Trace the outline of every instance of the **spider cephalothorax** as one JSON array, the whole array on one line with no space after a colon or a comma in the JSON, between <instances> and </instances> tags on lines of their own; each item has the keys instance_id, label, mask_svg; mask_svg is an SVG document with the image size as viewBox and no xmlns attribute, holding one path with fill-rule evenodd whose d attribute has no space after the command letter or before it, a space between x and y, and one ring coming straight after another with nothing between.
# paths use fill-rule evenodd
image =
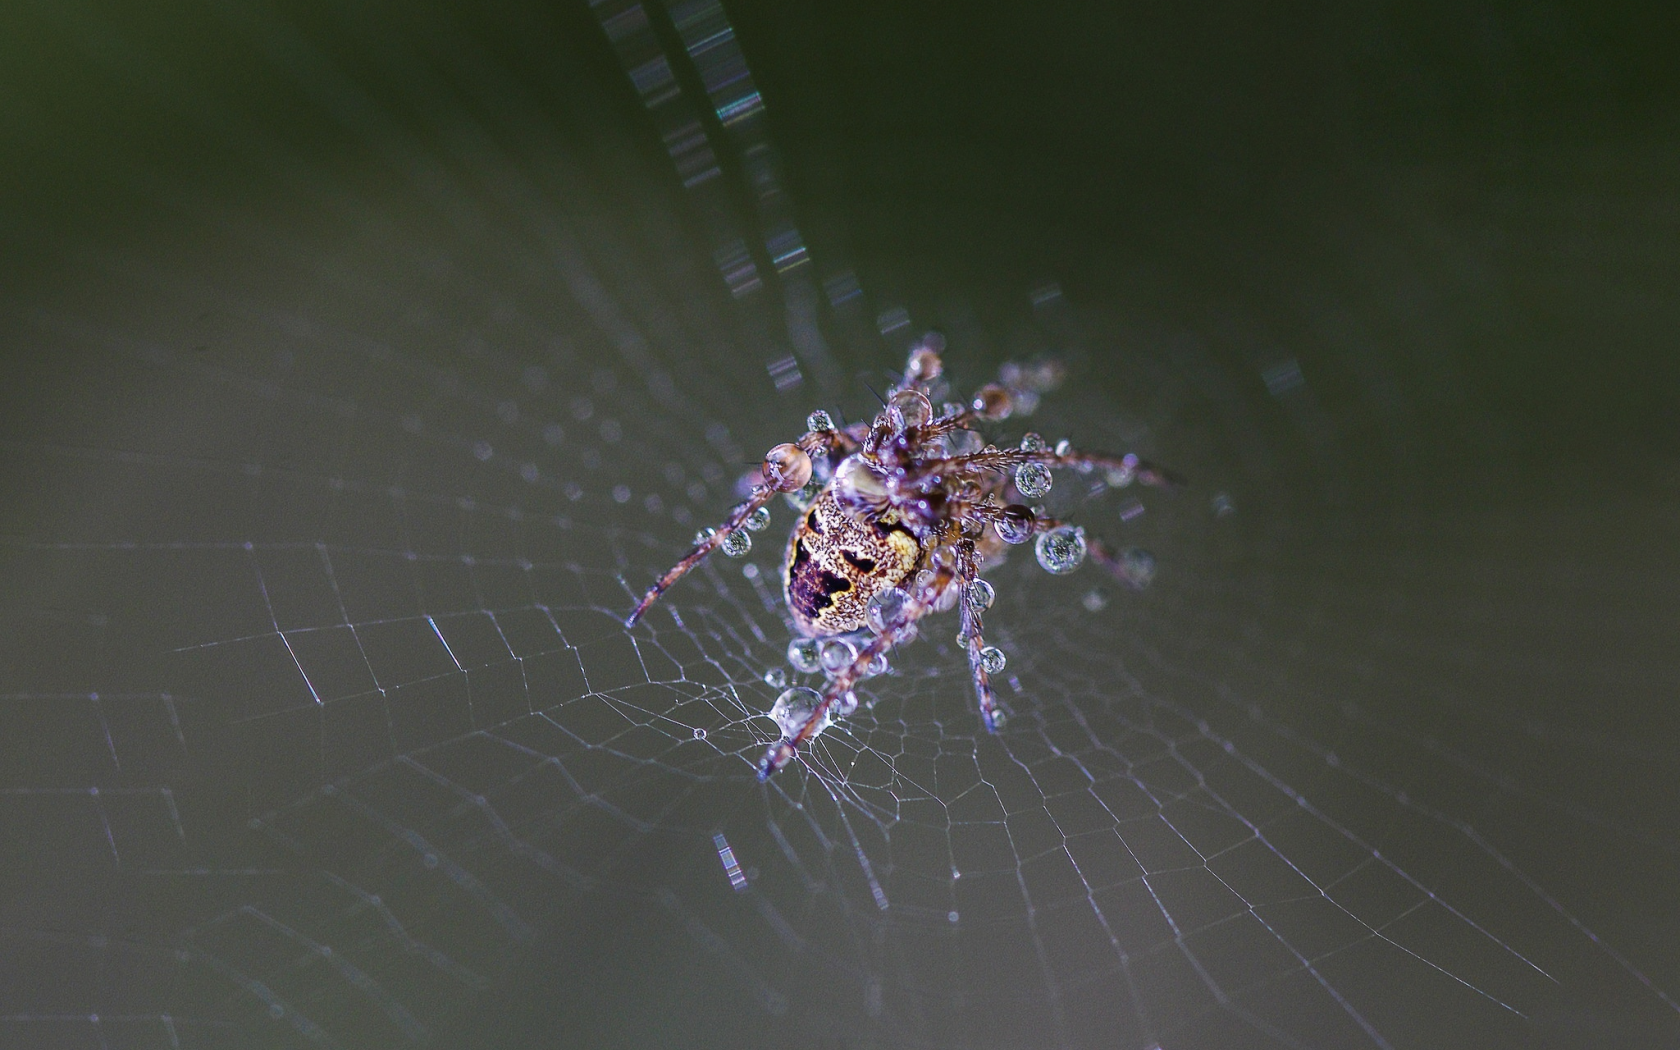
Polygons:
<instances>
[{"instance_id":1,"label":"spider cephalothorax","mask_svg":"<svg viewBox=\"0 0 1680 1050\"><path fill-rule=\"evenodd\" d=\"M782 582L794 629L808 638L874 632L830 677L824 692L805 703L778 703L776 717L785 732L758 764L761 779L791 762L799 747L829 724L834 712L855 706L854 687L892 647L915 638L917 621L930 613L958 607L982 722L992 732L1003 722L989 681L1002 656L982 643L981 618L993 593L979 573L1002 558L1007 547L1035 538L1038 562L1051 573L1072 572L1088 555L1126 581L1136 582L1136 566L1074 527L1026 505L1052 488L1052 467L1102 473L1108 486L1175 484L1173 477L1130 454L1122 456L1074 450L1066 440L1052 448L1036 434L1027 434L1016 448L982 447L974 426L1008 418L1018 407L1026 411L1062 378L1058 365L1005 366L999 382L986 385L967 403L946 402L937 412L930 399L942 372L938 338L931 336L911 352L906 372L872 422L837 428L826 412L813 412L801 439L769 450L748 496L717 529L703 530L692 550L647 591L626 620L632 626L660 595L715 548L737 555L751 548L745 531L764 528L773 496L786 492L802 513L789 541Z\"/></svg>"}]
</instances>

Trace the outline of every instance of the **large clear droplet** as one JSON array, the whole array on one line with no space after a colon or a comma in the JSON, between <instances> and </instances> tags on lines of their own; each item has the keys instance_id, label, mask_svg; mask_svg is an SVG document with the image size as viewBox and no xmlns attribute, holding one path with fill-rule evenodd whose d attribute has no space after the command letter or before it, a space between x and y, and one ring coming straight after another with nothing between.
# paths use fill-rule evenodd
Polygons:
<instances>
[{"instance_id":1,"label":"large clear droplet","mask_svg":"<svg viewBox=\"0 0 1680 1050\"><path fill-rule=\"evenodd\" d=\"M812 412L807 418L806 425L808 430L814 432L830 431L836 429L832 418L826 411L819 409Z\"/></svg>"},{"instance_id":2,"label":"large clear droplet","mask_svg":"<svg viewBox=\"0 0 1680 1050\"><path fill-rule=\"evenodd\" d=\"M1001 650L995 647L988 646L981 649L979 656L980 667L989 675L994 675L1002 671L1007 663L1007 658Z\"/></svg>"},{"instance_id":3,"label":"large clear droplet","mask_svg":"<svg viewBox=\"0 0 1680 1050\"><path fill-rule=\"evenodd\" d=\"M982 612L990 608L995 598L995 590L989 582L983 579L976 579L969 584L966 593L966 599L970 607L977 612Z\"/></svg>"},{"instance_id":4,"label":"large clear droplet","mask_svg":"<svg viewBox=\"0 0 1680 1050\"><path fill-rule=\"evenodd\" d=\"M789 642L786 652L789 664L802 673L814 673L821 668L820 654L822 646L817 639L798 637Z\"/></svg>"},{"instance_id":5,"label":"large clear droplet","mask_svg":"<svg viewBox=\"0 0 1680 1050\"><path fill-rule=\"evenodd\" d=\"M837 469L833 483L835 500L844 509L853 514L862 511L873 511L886 505L888 497L885 481L861 455L853 455L844 460Z\"/></svg>"},{"instance_id":6,"label":"large clear droplet","mask_svg":"<svg viewBox=\"0 0 1680 1050\"><path fill-rule=\"evenodd\" d=\"M746 517L743 522L746 529L753 532L763 531L770 524L771 514L768 507L759 507Z\"/></svg>"},{"instance_id":7,"label":"large clear droplet","mask_svg":"<svg viewBox=\"0 0 1680 1050\"><path fill-rule=\"evenodd\" d=\"M1057 575L1070 573L1079 568L1086 556L1087 546L1083 529L1076 526L1061 526L1040 535L1036 545L1037 560L1045 570Z\"/></svg>"},{"instance_id":8,"label":"large clear droplet","mask_svg":"<svg viewBox=\"0 0 1680 1050\"><path fill-rule=\"evenodd\" d=\"M925 394L915 390L904 390L892 396L888 403L889 419L896 430L925 425L933 418L933 408L931 402Z\"/></svg>"},{"instance_id":9,"label":"large clear droplet","mask_svg":"<svg viewBox=\"0 0 1680 1050\"><path fill-rule=\"evenodd\" d=\"M1031 509L1017 503L1004 508L994 523L994 527L1000 539L1009 544L1021 544L1031 537L1035 526L1035 517Z\"/></svg>"},{"instance_id":10,"label":"large clear droplet","mask_svg":"<svg viewBox=\"0 0 1680 1050\"><path fill-rule=\"evenodd\" d=\"M908 594L897 586L884 589L872 598L866 610L866 621L871 631L877 634L885 633L903 622L910 599Z\"/></svg>"},{"instance_id":11,"label":"large clear droplet","mask_svg":"<svg viewBox=\"0 0 1680 1050\"><path fill-rule=\"evenodd\" d=\"M852 642L842 639L832 639L822 644L820 652L820 662L823 669L831 675L835 674L848 667L855 661L858 649Z\"/></svg>"},{"instance_id":12,"label":"large clear droplet","mask_svg":"<svg viewBox=\"0 0 1680 1050\"><path fill-rule=\"evenodd\" d=\"M1014 475L1015 486L1022 496L1031 499L1041 497L1050 491L1053 483L1053 476L1049 468L1041 463L1029 462L1018 465Z\"/></svg>"},{"instance_id":13,"label":"large clear droplet","mask_svg":"<svg viewBox=\"0 0 1680 1050\"><path fill-rule=\"evenodd\" d=\"M1035 432L1029 432L1022 436L1019 447L1022 451L1031 452L1039 452L1046 451L1049 447L1047 441L1039 434Z\"/></svg>"},{"instance_id":14,"label":"large clear droplet","mask_svg":"<svg viewBox=\"0 0 1680 1050\"><path fill-rule=\"evenodd\" d=\"M741 557L745 555L751 550L752 544L751 536L745 529L737 529L730 532L725 536L720 545L721 550L729 557Z\"/></svg>"},{"instance_id":15,"label":"large clear droplet","mask_svg":"<svg viewBox=\"0 0 1680 1050\"><path fill-rule=\"evenodd\" d=\"M782 730L783 739L792 740L799 734L821 703L821 696L816 690L806 687L794 687L786 690L778 696L769 714ZM830 725L830 719L826 714L817 726L814 735L819 734Z\"/></svg>"}]
</instances>

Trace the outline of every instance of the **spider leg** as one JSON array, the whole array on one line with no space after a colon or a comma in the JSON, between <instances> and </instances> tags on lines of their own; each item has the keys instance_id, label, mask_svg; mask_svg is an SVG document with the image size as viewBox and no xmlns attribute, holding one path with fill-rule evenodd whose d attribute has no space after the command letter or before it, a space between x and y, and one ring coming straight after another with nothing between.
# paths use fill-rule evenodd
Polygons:
<instances>
[{"instance_id":1,"label":"spider leg","mask_svg":"<svg viewBox=\"0 0 1680 1050\"><path fill-rule=\"evenodd\" d=\"M1087 554L1091 560L1105 569L1120 582L1133 589L1141 591L1147 584L1147 580L1140 581L1135 566L1129 563L1099 538L1086 536ZM1033 525L1033 535L1051 531L1069 523L1060 519L1045 517L1035 517Z\"/></svg>"},{"instance_id":2,"label":"spider leg","mask_svg":"<svg viewBox=\"0 0 1680 1050\"><path fill-rule=\"evenodd\" d=\"M935 577L923 586L914 589L901 617L862 648L850 665L840 670L829 682L819 702L797 731L770 745L757 767L759 781L764 781L791 762L800 745L814 737L824 726L829 709L853 689L876 658L914 635L918 621L934 610L940 598L958 579L958 571L953 565L935 566Z\"/></svg>"},{"instance_id":3,"label":"spider leg","mask_svg":"<svg viewBox=\"0 0 1680 1050\"><path fill-rule=\"evenodd\" d=\"M1025 457L1051 466L1069 468L1085 472L1101 469L1122 479L1113 487L1124 487L1134 481L1148 486L1171 489L1183 487L1187 482L1179 475L1130 453L1120 456L1107 453L1070 449L1064 452L1024 453Z\"/></svg>"},{"instance_id":4,"label":"spider leg","mask_svg":"<svg viewBox=\"0 0 1680 1050\"><path fill-rule=\"evenodd\" d=\"M972 541L964 541L961 548L959 577L962 638L966 646L978 705L982 723L988 732L995 733L1001 725L1002 717L998 709L989 674L984 667L981 655L984 645L982 630L982 614L968 599L968 589L971 583L978 578L978 570Z\"/></svg>"},{"instance_id":5,"label":"spider leg","mask_svg":"<svg viewBox=\"0 0 1680 1050\"><path fill-rule=\"evenodd\" d=\"M834 439L834 431L806 432L797 444L779 444L768 451L760 468L761 483L754 485L747 499L736 506L722 524L709 535L697 542L687 555L661 577L643 596L625 620L626 627L633 627L642 615L664 592L725 541L728 536L744 525L748 517L769 503L776 493L797 491L810 480L812 473L811 454L827 448Z\"/></svg>"},{"instance_id":6,"label":"spider leg","mask_svg":"<svg viewBox=\"0 0 1680 1050\"><path fill-rule=\"evenodd\" d=\"M736 506L720 526L704 539L697 542L691 550L650 587L625 620L625 627L633 627L644 613L667 590L721 545L731 532L742 526L748 516L769 503L777 491L765 485L756 485L746 500Z\"/></svg>"},{"instance_id":7,"label":"spider leg","mask_svg":"<svg viewBox=\"0 0 1680 1050\"><path fill-rule=\"evenodd\" d=\"M1070 449L1061 453L1053 451L1028 451L1016 449L987 451L963 456L922 459L914 465L913 479L960 472L1005 474L1024 463L1041 463L1047 466L1072 469L1084 474L1102 470L1114 478L1113 487L1124 487L1134 482L1167 489L1179 488L1188 483L1180 475L1131 454L1119 455Z\"/></svg>"}]
</instances>

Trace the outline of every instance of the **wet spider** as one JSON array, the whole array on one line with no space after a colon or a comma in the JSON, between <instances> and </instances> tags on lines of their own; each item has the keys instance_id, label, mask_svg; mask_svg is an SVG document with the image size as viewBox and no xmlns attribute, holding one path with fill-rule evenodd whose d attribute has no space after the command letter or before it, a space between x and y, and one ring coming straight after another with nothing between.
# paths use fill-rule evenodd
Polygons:
<instances>
[{"instance_id":1,"label":"wet spider","mask_svg":"<svg viewBox=\"0 0 1680 1050\"><path fill-rule=\"evenodd\" d=\"M1135 457L1075 450L1064 440L1051 449L1037 434L1028 434L1014 450L984 446L971 428L1029 409L1062 379L1057 364L1005 365L998 382L981 387L968 404L946 403L936 412L929 395L940 385L942 341L933 333L911 351L903 379L891 389L874 421L838 428L824 411L813 412L801 439L772 447L755 476L749 496L715 529L702 530L692 550L647 591L625 621L631 627L664 592L716 548L737 556L751 548L747 532L765 528L774 495L785 492L802 510L789 541L783 575L785 596L795 629L807 640L874 632L834 668L824 691L788 690L772 712L785 731L757 765L762 780L790 763L800 746L857 705L853 688L895 647L913 639L923 616L961 605L961 643L966 647L982 722L993 733L1002 723L989 678L1003 667L1002 653L984 645L980 620L994 593L979 573L1001 560L1007 547L1036 537L1036 558L1052 574L1072 572L1088 555L1125 581L1138 583L1138 565L1071 526L1024 505L1052 488L1052 467L1103 473L1110 488L1137 482L1165 488L1179 483L1173 475Z\"/></svg>"}]
</instances>

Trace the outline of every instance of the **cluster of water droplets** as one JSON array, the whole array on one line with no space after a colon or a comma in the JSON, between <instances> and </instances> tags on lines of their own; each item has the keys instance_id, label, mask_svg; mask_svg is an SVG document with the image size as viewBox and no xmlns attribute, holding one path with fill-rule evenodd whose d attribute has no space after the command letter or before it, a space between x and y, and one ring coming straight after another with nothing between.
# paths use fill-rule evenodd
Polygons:
<instances>
[{"instance_id":1,"label":"cluster of water droplets","mask_svg":"<svg viewBox=\"0 0 1680 1050\"><path fill-rule=\"evenodd\" d=\"M833 678L854 665L869 634L847 638L792 638L786 649L787 662L795 673ZM866 608L866 625L874 637L898 631L898 645L915 639L914 625L907 623L913 594L926 594L936 575L925 569L901 586L888 587L877 593ZM795 739L821 705L824 693L808 686L793 684L786 670L777 666L764 672L764 683L780 691L768 715L780 728L784 739ZM1066 524L1037 534L1035 559L1048 572L1061 576L1076 571L1087 558L1088 546L1083 527ZM901 390L886 405L887 424L897 433L935 420L934 403L918 390ZM977 613L989 609L996 599L993 584L977 578L962 588L951 587L934 602L937 612L952 609L960 600ZM1049 464L1034 460L1017 465L1011 476L1016 489L1026 501L1047 496L1055 481ZM1017 513L998 516L992 524L1000 539L1018 545L1033 538L1043 508L1014 507ZM933 440L927 454L957 456L998 452L974 430L960 428ZM1129 547L1118 554L1116 572L1132 588L1143 589L1155 574L1155 559L1148 551ZM760 508L719 544L725 553L739 558L752 548L748 532L762 531L770 521L768 508ZM835 698L812 730L813 737L857 710L860 701L854 691ZM1138 457L1128 454L1118 466L1106 468L1102 480L1111 488L1125 488L1136 479ZM790 505L803 513L830 479L825 469L802 489L784 495ZM979 667L991 676L1003 672L1009 660L997 646L984 646L978 653ZM829 413L818 408L807 417L806 428L814 433L838 429ZM1029 432L1020 439L1021 452L1048 453L1052 447L1040 434ZM1080 600L1085 609L1095 613L1108 605L1108 595L1095 588ZM890 668L884 653L872 660L863 677L885 674ZM961 403L947 401L938 412L945 417L964 411ZM1073 445L1065 439L1054 445L1055 456L1071 454ZM1021 381L1012 392L1018 398L1038 383ZM696 542L709 538L713 530L703 530Z\"/></svg>"},{"instance_id":2,"label":"cluster of water droplets","mask_svg":"<svg viewBox=\"0 0 1680 1050\"><path fill-rule=\"evenodd\" d=\"M719 549L728 556L734 558L743 557L752 550L752 540L749 533L762 531L770 525L771 515L767 507L759 507L746 517L739 526L726 532L719 545ZM712 527L706 527L697 532L694 541L696 546L706 543L716 535L718 530Z\"/></svg>"}]
</instances>

